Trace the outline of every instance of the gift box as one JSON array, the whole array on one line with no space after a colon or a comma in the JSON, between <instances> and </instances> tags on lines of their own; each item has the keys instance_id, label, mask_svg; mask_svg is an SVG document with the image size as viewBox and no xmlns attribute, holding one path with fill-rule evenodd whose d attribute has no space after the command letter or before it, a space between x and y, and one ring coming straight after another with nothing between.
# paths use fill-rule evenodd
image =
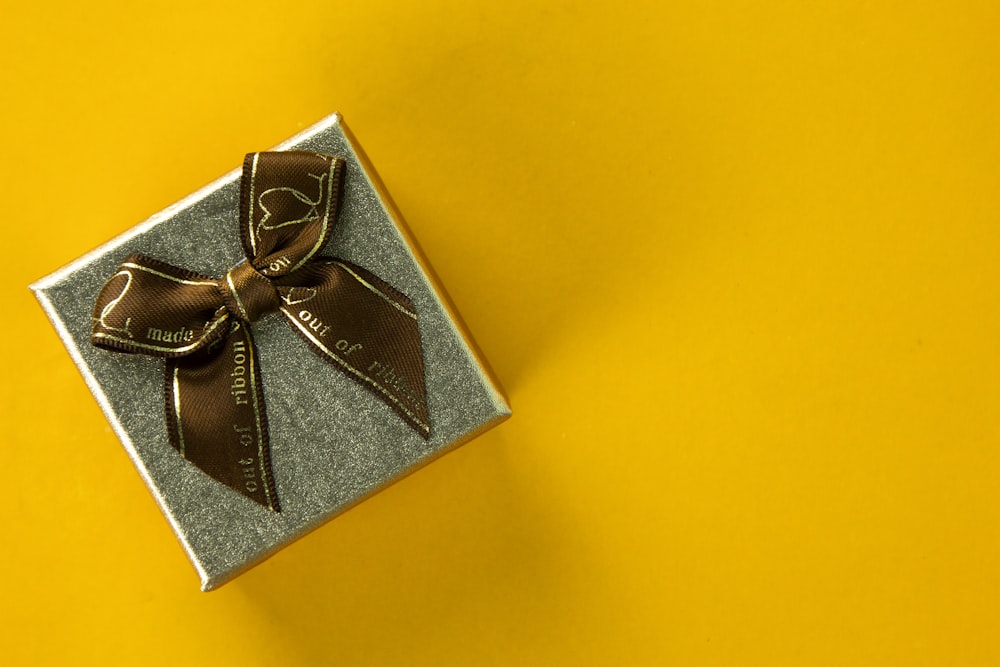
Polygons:
<instances>
[{"instance_id":1,"label":"gift box","mask_svg":"<svg viewBox=\"0 0 1000 667\"><path fill-rule=\"evenodd\" d=\"M94 395L199 574L203 591L215 588L351 506L510 416L507 400L454 311L361 148L336 113L276 147L276 151L306 151L338 157L343 168L339 215L321 253L342 262L358 280L383 297L366 270L409 298L418 325L426 396L427 433L420 434L370 388L336 370L275 312L251 322L270 440L270 466L281 511L263 506L218 481L181 456L169 433L169 416L164 407L164 359L149 356L117 353L93 345L96 299L128 256L142 255L206 276L225 276L246 257L240 236L241 169L230 173L31 286ZM182 339L190 334L183 330L169 335Z\"/></svg>"}]
</instances>

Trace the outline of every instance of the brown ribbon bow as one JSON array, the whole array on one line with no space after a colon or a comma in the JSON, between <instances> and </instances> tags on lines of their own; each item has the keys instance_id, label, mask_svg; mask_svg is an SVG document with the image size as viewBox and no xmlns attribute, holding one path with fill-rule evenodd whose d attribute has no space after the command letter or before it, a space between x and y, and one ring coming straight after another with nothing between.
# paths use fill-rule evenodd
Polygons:
<instances>
[{"instance_id":1,"label":"brown ribbon bow","mask_svg":"<svg viewBox=\"0 0 1000 667\"><path fill-rule=\"evenodd\" d=\"M334 225L342 193L345 165L342 159L305 152L250 153L244 162L240 198L240 235L246 259L217 280L137 254L129 255L102 289L95 306L92 344L109 350L140 353L166 358L165 403L169 440L182 456L212 477L276 512L280 511L271 469L267 423L258 360L249 322L278 309L315 352L387 404L425 439L429 433L422 353L415 309L408 298L367 270L340 259L314 256L325 246Z\"/></svg>"}]
</instances>

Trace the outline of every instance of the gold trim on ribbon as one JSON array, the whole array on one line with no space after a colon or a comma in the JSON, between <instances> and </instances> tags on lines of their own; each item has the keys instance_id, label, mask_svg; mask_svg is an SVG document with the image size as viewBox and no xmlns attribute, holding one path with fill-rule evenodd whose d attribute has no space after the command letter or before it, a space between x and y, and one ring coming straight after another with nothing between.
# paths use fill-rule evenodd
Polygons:
<instances>
[{"instance_id":1,"label":"gold trim on ribbon","mask_svg":"<svg viewBox=\"0 0 1000 667\"><path fill-rule=\"evenodd\" d=\"M149 267L144 266L131 262L125 262L121 266L136 269L164 278L168 279L181 284L191 285L216 286L215 281L197 281L179 278L156 270Z\"/></svg>"},{"instance_id":2,"label":"gold trim on ribbon","mask_svg":"<svg viewBox=\"0 0 1000 667\"><path fill-rule=\"evenodd\" d=\"M333 261L329 264L334 264L344 269L360 283L377 295L411 318L417 319L417 315L413 312L403 306L386 294L371 284L359 275L344 263L337 261Z\"/></svg>"},{"instance_id":3,"label":"gold trim on ribbon","mask_svg":"<svg viewBox=\"0 0 1000 667\"><path fill-rule=\"evenodd\" d=\"M173 374L173 385L174 407L176 418L179 447L179 451L182 457L186 458L185 445L182 422L181 413L180 390L178 374L179 368L175 366Z\"/></svg>"}]
</instances>

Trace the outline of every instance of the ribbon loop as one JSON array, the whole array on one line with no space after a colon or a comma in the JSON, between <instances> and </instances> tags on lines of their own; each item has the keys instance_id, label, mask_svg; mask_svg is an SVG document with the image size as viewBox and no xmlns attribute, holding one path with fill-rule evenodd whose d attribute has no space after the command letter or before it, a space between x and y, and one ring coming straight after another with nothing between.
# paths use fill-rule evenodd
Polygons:
<instances>
[{"instance_id":1,"label":"ribbon loop","mask_svg":"<svg viewBox=\"0 0 1000 667\"><path fill-rule=\"evenodd\" d=\"M332 231L342 192L345 164L342 159L313 153L293 151L281 153L257 153L248 155L245 161L241 191L240 236L248 260L263 275L273 278L286 275L300 268L324 247Z\"/></svg>"},{"instance_id":2,"label":"ribbon loop","mask_svg":"<svg viewBox=\"0 0 1000 667\"><path fill-rule=\"evenodd\" d=\"M311 153L249 153L244 163L240 203L240 238L247 258L217 280L140 255L130 255L104 285L95 303L92 344L112 350L166 357L165 411L168 440L182 456L216 480L277 513L280 509L271 467L269 438L259 362L249 322L278 309L312 350L396 412L420 436L428 438L430 431L419 329L415 307L405 295L364 268L339 259L316 257L331 235L341 198L345 165L342 159Z\"/></svg>"},{"instance_id":3,"label":"ribbon loop","mask_svg":"<svg viewBox=\"0 0 1000 667\"><path fill-rule=\"evenodd\" d=\"M116 272L104 285L97 299L93 319L92 343L100 348L171 358L195 353L209 346L228 332L229 314L219 298L217 283L214 279L138 254L128 255Z\"/></svg>"}]
</instances>

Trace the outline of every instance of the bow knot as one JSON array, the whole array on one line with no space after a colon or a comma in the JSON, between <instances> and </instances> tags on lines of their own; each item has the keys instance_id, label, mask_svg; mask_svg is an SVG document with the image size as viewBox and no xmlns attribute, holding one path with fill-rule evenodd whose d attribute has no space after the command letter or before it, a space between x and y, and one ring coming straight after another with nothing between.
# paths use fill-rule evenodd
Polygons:
<instances>
[{"instance_id":1,"label":"bow knot","mask_svg":"<svg viewBox=\"0 0 1000 667\"><path fill-rule=\"evenodd\" d=\"M227 309L233 316L248 322L256 321L264 314L278 310L280 303L278 292L271 280L257 271L250 262L242 262L227 273L223 279L219 281L219 288Z\"/></svg>"},{"instance_id":2,"label":"bow knot","mask_svg":"<svg viewBox=\"0 0 1000 667\"><path fill-rule=\"evenodd\" d=\"M395 411L420 437L430 437L423 364L416 310L409 298L364 268L336 258L316 257L331 235L341 199L345 166L344 160L306 152L250 153L244 163L240 200L240 238L247 259L216 279L140 255L130 255L104 285L95 305L92 344L108 350L149 354L166 358L165 412L168 440L181 455L215 479L274 511L280 511L270 460L270 447L259 362L250 325L267 312L279 311L313 351Z\"/></svg>"}]
</instances>

